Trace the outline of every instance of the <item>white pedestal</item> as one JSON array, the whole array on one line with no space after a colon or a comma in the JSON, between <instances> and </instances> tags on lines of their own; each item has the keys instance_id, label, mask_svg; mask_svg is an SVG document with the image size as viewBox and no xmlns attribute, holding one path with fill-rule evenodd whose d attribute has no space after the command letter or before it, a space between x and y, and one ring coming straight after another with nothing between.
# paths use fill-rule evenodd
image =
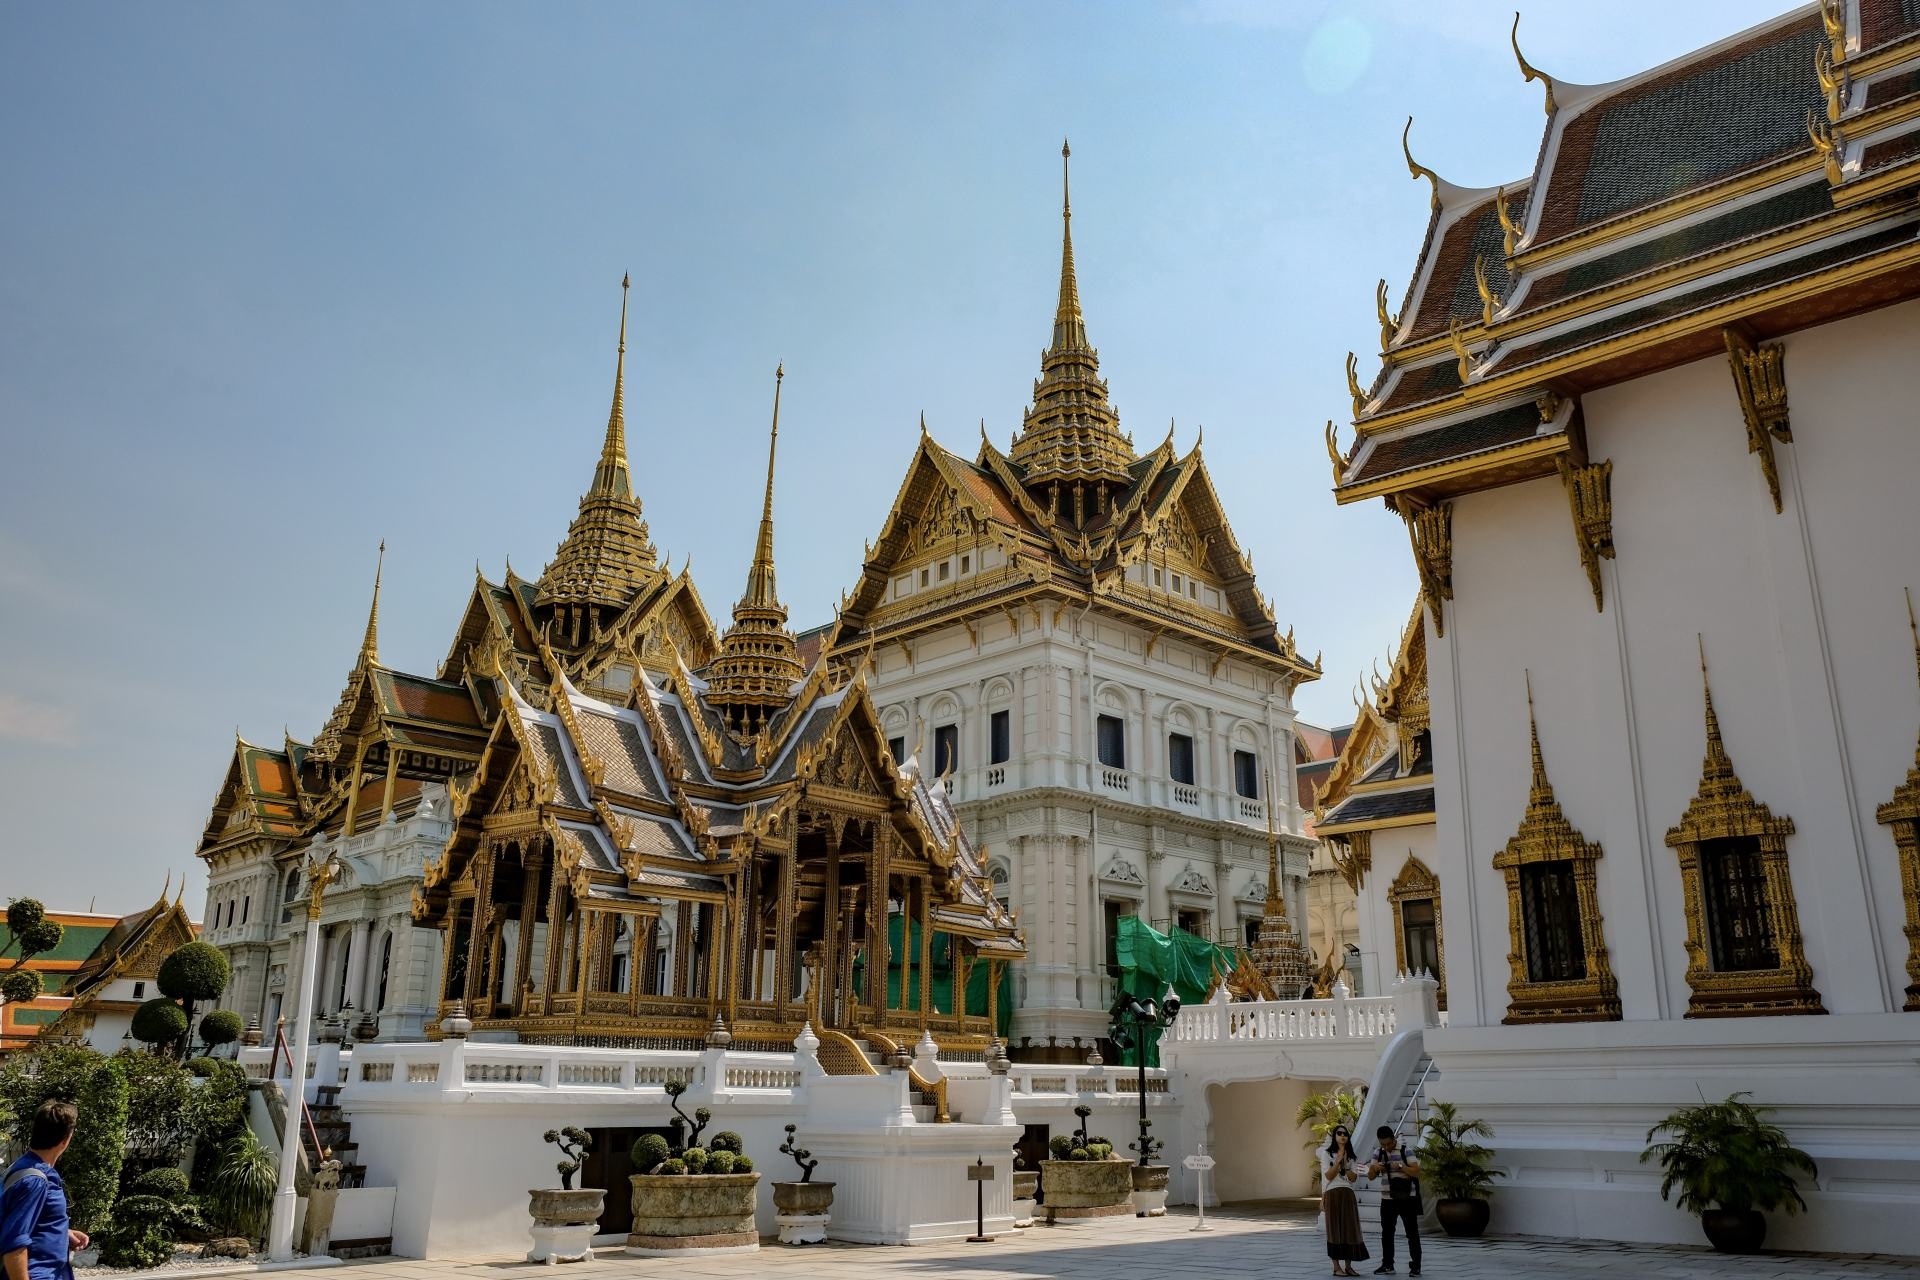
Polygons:
<instances>
[{"instance_id":1,"label":"white pedestal","mask_svg":"<svg viewBox=\"0 0 1920 1280\"><path fill-rule=\"evenodd\" d=\"M548 1227L535 1225L529 1229L535 1245L527 1256L527 1262L543 1262L551 1266L563 1261L576 1261L592 1259L592 1239L598 1228L594 1223L580 1225Z\"/></svg>"},{"instance_id":2,"label":"white pedestal","mask_svg":"<svg viewBox=\"0 0 1920 1280\"><path fill-rule=\"evenodd\" d=\"M1034 1215L1037 1208L1037 1200L1015 1198L1013 1202L1013 1225L1017 1228L1024 1228L1033 1226Z\"/></svg>"},{"instance_id":3,"label":"white pedestal","mask_svg":"<svg viewBox=\"0 0 1920 1280\"><path fill-rule=\"evenodd\" d=\"M779 1240L781 1244L800 1245L823 1243L827 1238L826 1228L831 1214L782 1214L775 1214Z\"/></svg>"},{"instance_id":4,"label":"white pedestal","mask_svg":"<svg viewBox=\"0 0 1920 1280\"><path fill-rule=\"evenodd\" d=\"M1164 1188L1157 1190L1136 1190L1131 1193L1133 1206L1136 1216L1165 1216L1168 1190Z\"/></svg>"}]
</instances>

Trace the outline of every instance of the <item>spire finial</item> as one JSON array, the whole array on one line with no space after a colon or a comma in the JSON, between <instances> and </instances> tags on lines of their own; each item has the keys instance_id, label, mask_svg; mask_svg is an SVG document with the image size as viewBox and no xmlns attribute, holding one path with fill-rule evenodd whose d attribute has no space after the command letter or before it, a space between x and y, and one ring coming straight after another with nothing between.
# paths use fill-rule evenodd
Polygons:
<instances>
[{"instance_id":1,"label":"spire finial","mask_svg":"<svg viewBox=\"0 0 1920 1280\"><path fill-rule=\"evenodd\" d=\"M781 361L776 370L776 386L770 432L767 471L762 513L753 561L745 594L740 602L742 607L761 609L778 609L773 550L773 500L779 412L785 365Z\"/></svg>"},{"instance_id":2,"label":"spire finial","mask_svg":"<svg viewBox=\"0 0 1920 1280\"><path fill-rule=\"evenodd\" d=\"M1703 681L1704 713L1707 743L1708 763L1727 759L1720 728L1712 699L1703 636L1697 632L1696 638L1699 649L1700 663Z\"/></svg>"},{"instance_id":3,"label":"spire finial","mask_svg":"<svg viewBox=\"0 0 1920 1280\"><path fill-rule=\"evenodd\" d=\"M1069 171L1070 145L1063 139L1063 242L1059 296L1054 327L1054 348L1070 345L1085 346L1084 321L1077 289L1077 276L1072 245Z\"/></svg>"},{"instance_id":4,"label":"spire finial","mask_svg":"<svg viewBox=\"0 0 1920 1280\"><path fill-rule=\"evenodd\" d=\"M361 658L367 662L378 662L377 636L379 600L384 561L384 538L378 547L376 574L369 614L360 652Z\"/></svg>"},{"instance_id":5,"label":"spire finial","mask_svg":"<svg viewBox=\"0 0 1920 1280\"><path fill-rule=\"evenodd\" d=\"M631 501L632 494L626 445L624 414L624 356L630 274L623 274L621 312L617 353L615 383L609 419L590 494L596 496Z\"/></svg>"},{"instance_id":6,"label":"spire finial","mask_svg":"<svg viewBox=\"0 0 1920 1280\"><path fill-rule=\"evenodd\" d=\"M1273 792L1272 773L1270 769L1265 771L1263 784L1266 800L1268 869L1267 897L1269 904L1279 904L1280 915L1285 913L1284 900L1279 891L1279 872L1278 843L1274 817L1275 797Z\"/></svg>"},{"instance_id":7,"label":"spire finial","mask_svg":"<svg viewBox=\"0 0 1920 1280\"><path fill-rule=\"evenodd\" d=\"M1544 792L1547 784L1538 732L1529 669L1524 674L1528 711L1530 739L1532 779L1532 787L1536 793Z\"/></svg>"}]
</instances>

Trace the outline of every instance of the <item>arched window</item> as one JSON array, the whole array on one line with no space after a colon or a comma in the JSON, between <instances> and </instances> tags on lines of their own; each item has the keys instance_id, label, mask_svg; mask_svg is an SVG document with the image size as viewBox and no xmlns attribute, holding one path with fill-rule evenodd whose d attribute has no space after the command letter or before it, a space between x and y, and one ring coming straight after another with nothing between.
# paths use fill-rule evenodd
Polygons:
<instances>
[{"instance_id":1,"label":"arched window","mask_svg":"<svg viewBox=\"0 0 1920 1280\"><path fill-rule=\"evenodd\" d=\"M394 939L394 933L390 930L384 935L380 956L374 1012L384 1012L387 1004L389 978Z\"/></svg>"}]
</instances>

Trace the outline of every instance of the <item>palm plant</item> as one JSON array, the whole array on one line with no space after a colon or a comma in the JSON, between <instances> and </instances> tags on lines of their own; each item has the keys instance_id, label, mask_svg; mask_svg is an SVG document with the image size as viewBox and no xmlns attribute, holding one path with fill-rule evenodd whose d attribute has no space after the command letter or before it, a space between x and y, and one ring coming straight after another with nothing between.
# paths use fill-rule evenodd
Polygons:
<instances>
[{"instance_id":1,"label":"palm plant","mask_svg":"<svg viewBox=\"0 0 1920 1280\"><path fill-rule=\"evenodd\" d=\"M1483 1119L1461 1120L1455 1104L1433 1100L1420 1130L1422 1142L1418 1154L1422 1178L1440 1199L1481 1200L1492 1194L1492 1180L1502 1175L1487 1167L1493 1155L1490 1149L1469 1139L1493 1137L1493 1130Z\"/></svg>"},{"instance_id":2,"label":"palm plant","mask_svg":"<svg viewBox=\"0 0 1920 1280\"><path fill-rule=\"evenodd\" d=\"M222 1229L254 1239L263 1237L276 1186L278 1164L274 1153L249 1130L243 1130L222 1148L218 1164L208 1182L204 1202L210 1214Z\"/></svg>"},{"instance_id":3,"label":"palm plant","mask_svg":"<svg viewBox=\"0 0 1920 1280\"><path fill-rule=\"evenodd\" d=\"M1318 1178L1318 1158L1315 1152L1326 1147L1335 1127L1346 1127L1350 1136L1350 1144L1361 1113L1363 1095L1356 1091L1348 1091L1337 1086L1329 1091L1308 1096L1296 1110L1295 1124L1306 1127L1311 1136L1301 1144L1309 1151L1310 1177Z\"/></svg>"},{"instance_id":4,"label":"palm plant","mask_svg":"<svg viewBox=\"0 0 1920 1280\"><path fill-rule=\"evenodd\" d=\"M1680 1108L1648 1131L1642 1163L1657 1159L1664 1171L1659 1191L1664 1201L1678 1187L1678 1206L1687 1212L1704 1213L1716 1208L1738 1213L1784 1209L1790 1214L1807 1207L1796 1185L1797 1175L1816 1177L1816 1163L1804 1152L1790 1144L1784 1131L1765 1119L1771 1110L1742 1101L1751 1094L1737 1091L1724 1101ZM1670 1140L1654 1143L1655 1136L1664 1130L1671 1134Z\"/></svg>"}]
</instances>

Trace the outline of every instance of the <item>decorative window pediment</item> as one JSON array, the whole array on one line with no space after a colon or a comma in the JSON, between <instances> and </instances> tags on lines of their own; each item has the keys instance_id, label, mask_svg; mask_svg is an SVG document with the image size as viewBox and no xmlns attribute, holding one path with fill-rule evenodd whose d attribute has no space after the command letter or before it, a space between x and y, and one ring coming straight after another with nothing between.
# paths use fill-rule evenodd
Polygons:
<instances>
[{"instance_id":1,"label":"decorative window pediment","mask_svg":"<svg viewBox=\"0 0 1920 1280\"><path fill-rule=\"evenodd\" d=\"M1876 809L1876 821L1891 828L1897 847L1902 895L1905 911L1904 932L1910 946L1906 965L1907 983L1903 1008L1907 1011L1920 1011L1920 745L1916 746L1915 763L1903 783L1896 788L1891 799ZM1920 665L1920 626L1915 623L1910 594L1908 604L1910 627L1913 631L1916 663Z\"/></svg>"},{"instance_id":2,"label":"decorative window pediment","mask_svg":"<svg viewBox=\"0 0 1920 1280\"><path fill-rule=\"evenodd\" d=\"M1723 742L1702 658L1706 751L1698 787L1679 824L1666 832L1665 843L1677 851L1682 876L1687 933L1689 1017L1824 1013L1804 951L1787 861L1786 842L1795 829L1791 817L1775 817L1739 780ZM1739 932L1711 914L1736 910L1753 916L1774 963L1766 967L1727 968L1714 955L1728 937Z\"/></svg>"},{"instance_id":3,"label":"decorative window pediment","mask_svg":"<svg viewBox=\"0 0 1920 1280\"><path fill-rule=\"evenodd\" d=\"M1410 957L1407 944L1409 919L1413 919L1417 931L1425 929L1424 917L1430 908L1434 947L1432 974L1438 984L1436 995L1438 1009L1446 1010L1446 986L1440 884L1436 875L1418 858L1410 855L1387 891L1393 918L1393 926L1397 972L1404 973L1428 967L1418 954Z\"/></svg>"},{"instance_id":4,"label":"decorative window pediment","mask_svg":"<svg viewBox=\"0 0 1920 1280\"><path fill-rule=\"evenodd\" d=\"M1211 882L1201 872L1189 865L1182 874L1170 887L1170 892L1175 892L1198 895L1212 895L1214 891Z\"/></svg>"},{"instance_id":5,"label":"decorative window pediment","mask_svg":"<svg viewBox=\"0 0 1920 1280\"><path fill-rule=\"evenodd\" d=\"M1597 862L1603 853L1600 844L1586 840L1565 816L1546 774L1529 690L1529 719L1532 771L1527 809L1518 830L1493 860L1493 867L1504 872L1508 898L1510 953L1509 1008L1503 1023L1617 1020L1622 1016L1616 979L1611 971L1597 895Z\"/></svg>"},{"instance_id":6,"label":"decorative window pediment","mask_svg":"<svg viewBox=\"0 0 1920 1280\"><path fill-rule=\"evenodd\" d=\"M1104 880L1131 885L1141 885L1145 883L1139 871L1130 862L1115 854L1101 871L1100 878Z\"/></svg>"}]
</instances>

